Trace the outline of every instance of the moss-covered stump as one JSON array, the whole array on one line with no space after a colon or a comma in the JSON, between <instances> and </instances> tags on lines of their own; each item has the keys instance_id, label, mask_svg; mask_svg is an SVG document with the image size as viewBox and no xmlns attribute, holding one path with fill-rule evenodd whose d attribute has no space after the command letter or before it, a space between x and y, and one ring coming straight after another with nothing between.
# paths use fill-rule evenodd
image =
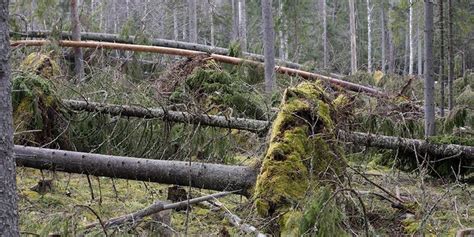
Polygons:
<instances>
[{"instance_id":1,"label":"moss-covered stump","mask_svg":"<svg viewBox=\"0 0 474 237\"><path fill-rule=\"evenodd\" d=\"M24 60L20 66L21 71L13 73L12 88L13 117L15 129L15 143L27 145L56 145L65 149L68 147L64 135L65 124L60 107L60 101L56 94L52 80L59 75L59 70L57 65L49 56L36 53L32 53Z\"/></svg>"},{"instance_id":2,"label":"moss-covered stump","mask_svg":"<svg viewBox=\"0 0 474 237\"><path fill-rule=\"evenodd\" d=\"M254 195L257 212L264 217L278 217L276 222L278 227L276 231L282 234L300 234L307 231L295 225L304 219L303 208L313 194L318 192L325 185L321 178L330 179L340 175L344 168L343 156L339 147L333 143L334 111L331 101L319 83L304 82L293 88L288 88L284 93L279 112L272 128L269 147L263 160L261 170L257 180Z\"/></svg>"}]
</instances>

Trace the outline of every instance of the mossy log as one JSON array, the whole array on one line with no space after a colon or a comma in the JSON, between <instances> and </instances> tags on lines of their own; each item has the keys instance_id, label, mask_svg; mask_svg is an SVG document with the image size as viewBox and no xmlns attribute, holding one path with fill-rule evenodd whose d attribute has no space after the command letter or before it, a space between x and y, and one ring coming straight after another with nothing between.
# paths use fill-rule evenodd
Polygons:
<instances>
[{"instance_id":1,"label":"mossy log","mask_svg":"<svg viewBox=\"0 0 474 237\"><path fill-rule=\"evenodd\" d=\"M269 125L267 121L239 118L221 116L202 114L195 114L187 112L164 110L160 108L147 108L136 106L132 106L100 103L72 100L63 100L63 105L70 109L79 111L96 112L109 114L115 116L123 116L147 118L159 118L168 121L186 123L197 124L225 128L237 129L264 133Z\"/></svg>"},{"instance_id":2,"label":"mossy log","mask_svg":"<svg viewBox=\"0 0 474 237\"><path fill-rule=\"evenodd\" d=\"M381 148L386 149L403 149L411 151L415 150L419 154L429 154L441 158L441 159L449 157L460 159L470 159L474 161L474 147L454 144L438 144L423 140L405 138L364 133L339 131L338 138L342 140L364 146Z\"/></svg>"},{"instance_id":3,"label":"mossy log","mask_svg":"<svg viewBox=\"0 0 474 237\"><path fill-rule=\"evenodd\" d=\"M172 55L187 57L192 57L201 54L205 54L205 52L156 46L127 44L103 42L85 41L75 41L64 40L56 42L58 45L64 47L71 47L75 48L79 47L84 48L98 48L124 50L142 52L158 53ZM279 66L275 66L275 71L279 73L294 76L298 76L310 80L322 80L336 87L344 88L351 91L365 93L368 95L376 97L388 97L388 95L374 88L368 87L322 75L291 68ZM217 54L211 54L208 56L216 61L235 65L246 64L260 66L264 64L257 61L233 57ZM11 41L11 47L22 46L43 46L53 43L48 40L20 40L18 41Z\"/></svg>"},{"instance_id":4,"label":"mossy log","mask_svg":"<svg viewBox=\"0 0 474 237\"><path fill-rule=\"evenodd\" d=\"M299 222L303 217L303 206L308 193L316 192L324 185L320 178L328 179L340 175L344 168L342 152L333 141L333 134L334 124L333 120L334 112L332 103L319 83L304 82L295 87L286 90L276 119L273 123L269 147L264 158L256 184L254 195L257 212L264 217L278 217L278 232L282 235L303 233L307 230L297 230L298 225L293 224Z\"/></svg>"},{"instance_id":5,"label":"mossy log","mask_svg":"<svg viewBox=\"0 0 474 237\"><path fill-rule=\"evenodd\" d=\"M18 166L47 170L51 170L70 173L84 174L100 176L161 183L166 184L189 185L193 187L222 191L231 190L229 191L240 190L240 194L246 194L254 186L256 178L256 173L255 169L251 167L201 163L179 161L146 159L76 152L23 146L15 146L14 150L16 162Z\"/></svg>"}]
</instances>

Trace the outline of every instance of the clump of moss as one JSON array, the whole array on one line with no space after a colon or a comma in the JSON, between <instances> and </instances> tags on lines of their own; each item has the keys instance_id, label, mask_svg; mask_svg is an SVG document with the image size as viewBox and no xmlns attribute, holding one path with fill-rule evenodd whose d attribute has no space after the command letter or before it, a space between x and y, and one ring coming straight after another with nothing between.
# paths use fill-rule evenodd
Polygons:
<instances>
[{"instance_id":1,"label":"clump of moss","mask_svg":"<svg viewBox=\"0 0 474 237\"><path fill-rule=\"evenodd\" d=\"M29 72L40 76L44 78L51 79L59 75L60 74L60 70L58 65L51 55L52 55L52 50L50 53L44 54L36 52L29 54L23 61L20 66L20 70L25 72Z\"/></svg>"},{"instance_id":2,"label":"clump of moss","mask_svg":"<svg viewBox=\"0 0 474 237\"><path fill-rule=\"evenodd\" d=\"M12 92L13 116L15 128L15 142L18 144L26 144L43 145L55 141L63 147L66 146L63 139L57 139L63 131L61 124L63 124L62 116L62 112L60 108L60 101L56 94L52 78L58 75L57 66L48 56L34 53L28 56L21 65L22 71L13 73L12 88Z\"/></svg>"},{"instance_id":3,"label":"clump of moss","mask_svg":"<svg viewBox=\"0 0 474 237\"><path fill-rule=\"evenodd\" d=\"M334 125L332 117L334 113L331 102L319 83L304 82L295 87L287 89L284 94L278 115L273 124L270 139L270 144L263 161L260 173L257 180L254 196L258 213L263 216L274 216L289 211L293 212L292 217L284 216L280 223L280 231L284 232L293 227L286 226L287 220L297 216L301 217L301 207L297 207L303 200L307 191L312 188L323 184L319 182L319 177L337 175L342 171L342 154L337 145L327 142L333 138L332 132Z\"/></svg>"}]
</instances>

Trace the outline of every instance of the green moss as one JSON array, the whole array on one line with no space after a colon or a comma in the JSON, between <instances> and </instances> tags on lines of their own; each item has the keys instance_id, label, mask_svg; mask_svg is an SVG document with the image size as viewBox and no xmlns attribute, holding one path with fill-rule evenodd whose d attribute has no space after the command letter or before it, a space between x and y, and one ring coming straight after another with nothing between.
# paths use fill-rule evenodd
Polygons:
<instances>
[{"instance_id":1,"label":"green moss","mask_svg":"<svg viewBox=\"0 0 474 237\"><path fill-rule=\"evenodd\" d=\"M48 79L54 78L60 74L60 70L58 65L51 55L52 55L52 51L47 54L35 53L29 54L23 61L20 66L20 70L25 71L36 74Z\"/></svg>"},{"instance_id":2,"label":"green moss","mask_svg":"<svg viewBox=\"0 0 474 237\"><path fill-rule=\"evenodd\" d=\"M298 206L304 199L308 190L319 185L318 177L330 174L339 174L343 166L341 162L342 152L338 146L329 142L333 136L331 132L334 125L332 120L333 112L332 104L319 83L304 82L295 87L285 90L279 112L273 124L270 139L270 144L263 161L260 173L257 179L254 195L258 213L263 216L271 216L286 212L279 221L282 234L286 231L294 232L295 220L301 211Z\"/></svg>"}]
</instances>

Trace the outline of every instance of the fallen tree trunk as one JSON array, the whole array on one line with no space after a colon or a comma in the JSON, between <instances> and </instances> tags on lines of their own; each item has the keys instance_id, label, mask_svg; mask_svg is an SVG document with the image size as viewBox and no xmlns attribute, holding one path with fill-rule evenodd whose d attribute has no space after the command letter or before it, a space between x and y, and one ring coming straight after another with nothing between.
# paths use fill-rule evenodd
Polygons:
<instances>
[{"instance_id":1,"label":"fallen tree trunk","mask_svg":"<svg viewBox=\"0 0 474 237\"><path fill-rule=\"evenodd\" d=\"M249 189L254 186L256 178L256 170L250 167L202 163L192 163L181 161L173 161L146 159L116 156L48 149L23 146L15 146L14 150L16 162L18 166L40 169L64 172L126 179L161 183L166 184L189 185L193 187L222 191L229 190L241 190L240 194L246 194Z\"/></svg>"},{"instance_id":2,"label":"fallen tree trunk","mask_svg":"<svg viewBox=\"0 0 474 237\"><path fill-rule=\"evenodd\" d=\"M91 102L72 100L62 100L63 104L67 107L73 110L92 112L104 113L116 116L123 116L147 118L157 118L168 121L187 123L226 128L245 130L253 132L266 132L270 124L270 123L266 121L241 118L230 117L202 114L196 114L185 112L165 110L158 108L145 108L137 106L133 106L110 104L106 104Z\"/></svg>"},{"instance_id":3,"label":"fallen tree trunk","mask_svg":"<svg viewBox=\"0 0 474 237\"><path fill-rule=\"evenodd\" d=\"M448 157L457 158L474 159L474 147L454 144L437 144L428 142L424 140L413 139L389 136L380 135L355 132L351 132L339 131L338 138L347 142L351 142L355 144L386 149L397 149L416 150L417 153L423 154L427 153L437 157Z\"/></svg>"},{"instance_id":4,"label":"fallen tree trunk","mask_svg":"<svg viewBox=\"0 0 474 237\"><path fill-rule=\"evenodd\" d=\"M205 52L211 54L215 54L228 55L230 51L229 49L225 48L186 42L155 38L148 41L149 45L190 50ZM135 36L130 36L126 38L121 37L117 34L86 32L81 32L81 40L89 40L96 41L117 43L136 44L137 40ZM11 37L17 36L21 37L38 38L47 38L51 36L51 31L29 31L27 32L10 32ZM303 66L297 63L275 59L277 64L296 69L301 69ZM265 60L263 55L244 52L241 54L247 58L262 62ZM62 32L60 36L61 39L70 40L72 39L70 32ZM334 73L332 76L339 78L342 76Z\"/></svg>"},{"instance_id":5,"label":"fallen tree trunk","mask_svg":"<svg viewBox=\"0 0 474 237\"><path fill-rule=\"evenodd\" d=\"M267 121L219 116L213 115L197 114L175 111L165 111L158 108L144 108L136 106L127 106L111 104L105 104L90 102L70 100L63 100L64 105L73 110L104 113L119 116L125 116L145 118L158 118L169 121L198 124L210 126L227 128L244 130L261 133L265 133L270 127L271 123ZM454 144L442 144L430 143L423 140L413 139L356 132L348 132L339 130L339 139L361 145L386 149L415 149L421 153L427 153L440 157L448 157L453 156L474 159L474 147Z\"/></svg>"},{"instance_id":6,"label":"fallen tree trunk","mask_svg":"<svg viewBox=\"0 0 474 237\"><path fill-rule=\"evenodd\" d=\"M64 40L58 42L59 46L66 47L98 48L125 50L142 52L146 52L166 54L187 57L192 57L204 53L204 52L180 49L154 46L113 43L103 42L81 41L72 41ZM334 86L338 86L354 92L362 92L375 97L388 97L388 95L376 89L337 79L326 76L286 67L276 66L275 71L279 73L294 76L299 76L305 79L312 80L322 80L328 82ZM219 62L236 65L243 64L249 64L258 66L262 66L261 62L216 54L211 54L210 57ZM51 43L51 41L45 40L20 40L18 41L11 41L11 46L15 47L18 46L43 46Z\"/></svg>"}]
</instances>

